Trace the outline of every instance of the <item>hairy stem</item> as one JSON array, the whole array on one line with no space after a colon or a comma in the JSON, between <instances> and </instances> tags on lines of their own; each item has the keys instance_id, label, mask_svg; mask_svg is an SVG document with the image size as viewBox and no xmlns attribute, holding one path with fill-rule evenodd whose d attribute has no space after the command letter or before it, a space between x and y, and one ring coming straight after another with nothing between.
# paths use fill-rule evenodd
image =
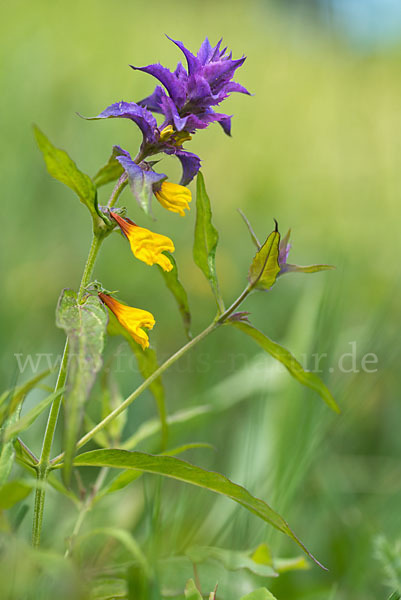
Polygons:
<instances>
[{"instance_id":1,"label":"hairy stem","mask_svg":"<svg viewBox=\"0 0 401 600\"><path fill-rule=\"evenodd\" d=\"M116 203L121 193L124 189L126 186L128 182L128 177L126 173L127 172L124 172L119 179L116 184L113 190L107 205L108 208L113 208Z\"/></svg>"},{"instance_id":2,"label":"hairy stem","mask_svg":"<svg viewBox=\"0 0 401 600\"><path fill-rule=\"evenodd\" d=\"M45 486L43 485L47 479L50 464L49 459L63 396L61 393L54 401L51 407L48 419L42 447L41 455L37 467L37 479L40 484L36 490L35 497L32 540L33 547L39 547L42 526L45 496ZM95 263L104 235L100 234L94 234L88 257L85 266L78 293L78 300L81 301L86 287L90 281ZM65 344L64 351L55 388L55 392L59 391L65 387L67 377L69 345L67 340Z\"/></svg>"}]
</instances>

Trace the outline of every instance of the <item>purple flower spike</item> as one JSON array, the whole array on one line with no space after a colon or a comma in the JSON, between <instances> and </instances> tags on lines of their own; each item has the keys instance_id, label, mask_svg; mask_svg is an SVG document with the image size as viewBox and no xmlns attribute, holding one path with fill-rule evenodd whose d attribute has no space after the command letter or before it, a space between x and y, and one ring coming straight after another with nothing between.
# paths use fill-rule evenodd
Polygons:
<instances>
[{"instance_id":1,"label":"purple flower spike","mask_svg":"<svg viewBox=\"0 0 401 600\"><path fill-rule=\"evenodd\" d=\"M197 129L206 128L211 122L219 122L226 134L230 135L231 127L231 117L221 113L216 113L212 107L219 104L233 92L249 94L248 90L237 82L232 81L235 71L245 62L245 57L233 61L231 53L227 54L227 48L221 49L221 39L215 47L211 46L209 40L205 39L196 55L190 52L182 42L170 39L183 53L187 63L187 70L179 63L174 73L157 63L143 68L131 67L152 75L162 83L165 90L158 85L152 95L142 100L138 103L153 112L163 114L165 118L162 128L171 125L178 131L184 131L192 133Z\"/></svg>"}]
</instances>

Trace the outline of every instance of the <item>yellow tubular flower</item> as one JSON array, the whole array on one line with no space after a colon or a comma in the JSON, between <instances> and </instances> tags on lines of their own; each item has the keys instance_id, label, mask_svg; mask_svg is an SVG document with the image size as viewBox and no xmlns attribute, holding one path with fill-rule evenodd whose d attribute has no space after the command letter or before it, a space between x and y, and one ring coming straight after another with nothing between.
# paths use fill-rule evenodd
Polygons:
<instances>
[{"instance_id":1,"label":"yellow tubular flower","mask_svg":"<svg viewBox=\"0 0 401 600\"><path fill-rule=\"evenodd\" d=\"M129 219L125 219L111 211L110 214L114 220L115 219L123 233L129 241L133 253L135 257L149 265L157 264L165 271L170 271L174 268L171 262L163 253L165 251L174 252L175 248L172 240L168 237L160 234L154 233L147 229L138 226Z\"/></svg>"},{"instance_id":2,"label":"yellow tubular flower","mask_svg":"<svg viewBox=\"0 0 401 600\"><path fill-rule=\"evenodd\" d=\"M126 329L136 342L141 345L144 350L149 347L149 339L147 334L142 328L152 329L155 323L155 320L152 314L148 311L128 306L121 303L112 297L103 293L99 293L99 296L103 303L107 305L109 309L113 312L120 324Z\"/></svg>"},{"instance_id":3,"label":"yellow tubular flower","mask_svg":"<svg viewBox=\"0 0 401 600\"><path fill-rule=\"evenodd\" d=\"M189 204L192 199L191 191L186 187L176 184L168 182L163 182L159 191L154 192L157 199L163 207L173 212L180 214L180 216L185 216L185 209L190 210Z\"/></svg>"},{"instance_id":4,"label":"yellow tubular flower","mask_svg":"<svg viewBox=\"0 0 401 600\"><path fill-rule=\"evenodd\" d=\"M173 129L172 125L168 125L161 131L160 132L160 141L164 142L168 140L172 136L174 132L174 127Z\"/></svg>"}]
</instances>

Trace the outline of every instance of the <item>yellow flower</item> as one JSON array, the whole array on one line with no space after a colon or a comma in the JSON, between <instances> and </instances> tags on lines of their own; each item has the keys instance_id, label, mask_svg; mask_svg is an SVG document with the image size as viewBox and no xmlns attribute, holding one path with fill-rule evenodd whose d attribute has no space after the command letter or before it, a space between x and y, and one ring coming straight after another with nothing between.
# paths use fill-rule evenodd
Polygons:
<instances>
[{"instance_id":1,"label":"yellow flower","mask_svg":"<svg viewBox=\"0 0 401 600\"><path fill-rule=\"evenodd\" d=\"M180 214L180 216L185 216L185 209L190 210L189 204L192 199L191 191L186 187L176 184L168 182L163 182L159 191L154 192L157 199L163 207L173 212Z\"/></svg>"},{"instance_id":2,"label":"yellow flower","mask_svg":"<svg viewBox=\"0 0 401 600\"><path fill-rule=\"evenodd\" d=\"M129 241L133 253L135 257L149 265L158 264L165 271L171 271L173 266L170 260L162 253L165 251L174 252L175 248L172 240L168 237L160 234L154 233L147 229L138 226L129 219L120 217L119 215L111 211L110 214L114 220L115 219L123 233Z\"/></svg>"},{"instance_id":3,"label":"yellow flower","mask_svg":"<svg viewBox=\"0 0 401 600\"><path fill-rule=\"evenodd\" d=\"M114 314L120 323L129 333L137 343L141 345L144 350L149 346L149 339L147 334L142 328L152 329L155 323L155 320L152 314L148 311L128 306L121 303L112 297L103 293L99 293L100 298Z\"/></svg>"}]
</instances>

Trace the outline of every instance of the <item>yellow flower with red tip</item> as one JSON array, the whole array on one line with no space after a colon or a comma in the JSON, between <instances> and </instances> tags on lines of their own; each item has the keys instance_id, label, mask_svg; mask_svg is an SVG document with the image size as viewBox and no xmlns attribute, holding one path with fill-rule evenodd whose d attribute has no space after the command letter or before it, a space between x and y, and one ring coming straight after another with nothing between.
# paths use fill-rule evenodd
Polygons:
<instances>
[{"instance_id":1,"label":"yellow flower with red tip","mask_svg":"<svg viewBox=\"0 0 401 600\"><path fill-rule=\"evenodd\" d=\"M119 302L111 296L103 293L98 293L99 296L103 303L107 305L109 309L113 312L119 322L129 333L137 343L141 345L144 350L149 347L149 339L147 334L142 328L152 329L155 324L155 320L152 314L148 311L128 306Z\"/></svg>"},{"instance_id":2,"label":"yellow flower with red tip","mask_svg":"<svg viewBox=\"0 0 401 600\"><path fill-rule=\"evenodd\" d=\"M155 195L160 204L165 208L172 212L178 213L181 216L185 216L185 211L190 209L189 203L192 201L192 195L190 190L184 186L169 182L163 182L159 190L155 192Z\"/></svg>"},{"instance_id":3,"label":"yellow flower with red tip","mask_svg":"<svg viewBox=\"0 0 401 600\"><path fill-rule=\"evenodd\" d=\"M169 237L155 233L145 228L138 226L129 219L121 217L111 210L110 215L118 224L121 230L129 241L133 253L135 257L149 265L158 264L165 271L170 271L174 268L171 262L163 253L165 251L174 252L175 248L173 242Z\"/></svg>"}]
</instances>

